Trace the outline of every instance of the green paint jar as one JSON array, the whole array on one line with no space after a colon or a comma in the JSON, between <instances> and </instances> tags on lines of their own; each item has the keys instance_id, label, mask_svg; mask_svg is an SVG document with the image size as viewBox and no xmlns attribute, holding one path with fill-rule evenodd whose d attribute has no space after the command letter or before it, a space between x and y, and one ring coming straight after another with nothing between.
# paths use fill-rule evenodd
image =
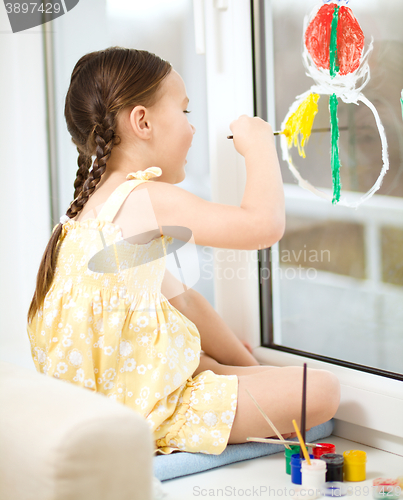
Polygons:
<instances>
[{"instance_id":1,"label":"green paint jar","mask_svg":"<svg viewBox=\"0 0 403 500\"><path fill-rule=\"evenodd\" d=\"M286 461L286 473L290 475L291 475L291 466L290 462L291 460L291 456L300 452L300 446L298 445L289 445L291 449L289 449L285 448L285 453L284 453Z\"/></svg>"}]
</instances>

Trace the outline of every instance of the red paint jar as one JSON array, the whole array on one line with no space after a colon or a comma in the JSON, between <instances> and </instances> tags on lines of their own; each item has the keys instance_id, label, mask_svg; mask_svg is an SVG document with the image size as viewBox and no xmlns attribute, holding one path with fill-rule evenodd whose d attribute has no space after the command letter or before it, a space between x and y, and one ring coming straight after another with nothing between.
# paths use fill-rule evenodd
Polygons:
<instances>
[{"instance_id":1,"label":"red paint jar","mask_svg":"<svg viewBox=\"0 0 403 500\"><path fill-rule=\"evenodd\" d=\"M312 453L313 453L315 459L319 459L323 454L331 453L335 454L336 453L336 449L335 445L328 443L316 443L316 445L313 449Z\"/></svg>"}]
</instances>

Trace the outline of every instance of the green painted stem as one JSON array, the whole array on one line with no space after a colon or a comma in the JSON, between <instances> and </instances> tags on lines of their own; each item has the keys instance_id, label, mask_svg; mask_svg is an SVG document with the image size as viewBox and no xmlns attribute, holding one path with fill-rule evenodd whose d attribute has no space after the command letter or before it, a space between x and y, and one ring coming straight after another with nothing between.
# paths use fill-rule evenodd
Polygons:
<instances>
[{"instance_id":1,"label":"green painted stem","mask_svg":"<svg viewBox=\"0 0 403 500\"><path fill-rule=\"evenodd\" d=\"M339 155L339 132L337 112L338 102L336 95L332 94L329 101L330 118L331 126L331 167L332 171L333 191L333 197L332 202L333 204L337 203L340 199L341 182L340 181L340 167L341 167Z\"/></svg>"},{"instance_id":2,"label":"green painted stem","mask_svg":"<svg viewBox=\"0 0 403 500\"><path fill-rule=\"evenodd\" d=\"M337 55L337 34L338 20L339 6L336 6L334 10L333 17L331 25L331 32L329 52L330 75L332 79L336 75L339 70L338 60Z\"/></svg>"}]
</instances>

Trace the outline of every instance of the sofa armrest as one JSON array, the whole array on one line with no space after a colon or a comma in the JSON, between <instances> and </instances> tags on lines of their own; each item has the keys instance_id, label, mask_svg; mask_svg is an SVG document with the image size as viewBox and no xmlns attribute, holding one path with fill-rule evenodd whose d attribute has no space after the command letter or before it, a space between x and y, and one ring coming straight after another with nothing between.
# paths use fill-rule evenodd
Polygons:
<instances>
[{"instance_id":1,"label":"sofa armrest","mask_svg":"<svg viewBox=\"0 0 403 500\"><path fill-rule=\"evenodd\" d=\"M121 404L89 390L0 360L0 498L18 500L134 500L152 500L153 461L154 447L150 428L144 417Z\"/></svg>"}]
</instances>

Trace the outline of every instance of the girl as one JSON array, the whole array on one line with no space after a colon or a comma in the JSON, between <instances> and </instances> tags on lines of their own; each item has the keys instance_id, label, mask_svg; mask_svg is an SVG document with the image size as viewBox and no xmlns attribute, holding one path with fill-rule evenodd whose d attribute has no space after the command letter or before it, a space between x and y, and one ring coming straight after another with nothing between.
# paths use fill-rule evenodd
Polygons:
<instances>
[{"instance_id":1,"label":"girl","mask_svg":"<svg viewBox=\"0 0 403 500\"><path fill-rule=\"evenodd\" d=\"M66 124L79 153L74 199L66 213L55 227L40 264L35 292L28 313L28 330L34 362L38 371L101 393L140 412L149 423L155 443L155 453L169 454L178 451L220 454L229 443L244 443L247 436L273 436L272 432L246 391L250 391L284 437L294 437L292 419L300 420L301 396L302 368L261 366L202 296L190 288L184 294L182 286L165 268L166 245L174 240L160 231L149 231L153 215L159 228L169 226L190 228L196 244L247 250L270 247L283 236L285 215L282 182L271 126L263 120L243 115L230 124L236 150L246 158L247 182L241 207L211 203L175 186L185 178L184 168L195 130L186 117L188 98L183 80L168 62L147 51L112 47L82 56L73 70L65 104ZM307 409L307 428L314 426L333 418L339 403L339 384L337 378L327 371L308 369ZM154 214L146 214L148 200Z\"/></svg>"}]
</instances>

